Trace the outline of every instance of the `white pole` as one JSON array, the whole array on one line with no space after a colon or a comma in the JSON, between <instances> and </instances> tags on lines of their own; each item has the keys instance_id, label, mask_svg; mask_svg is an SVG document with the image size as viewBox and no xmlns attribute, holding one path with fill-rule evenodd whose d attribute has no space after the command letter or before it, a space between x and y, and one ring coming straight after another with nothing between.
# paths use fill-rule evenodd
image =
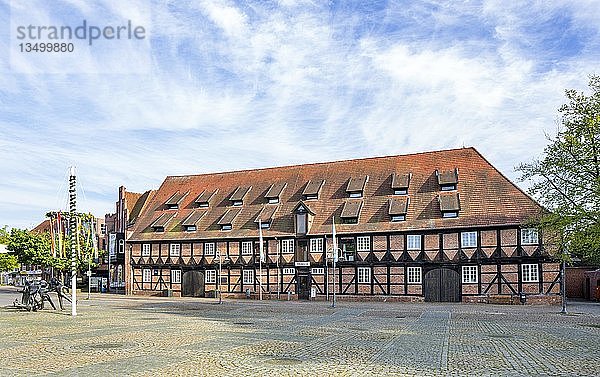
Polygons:
<instances>
[{"instance_id":1,"label":"white pole","mask_svg":"<svg viewBox=\"0 0 600 377\"><path fill-rule=\"evenodd\" d=\"M71 239L71 293L72 297L71 306L72 310L71 311L72 316L77 316L76 302L77 304L76 293L77 261L76 244L76 233L77 229L76 224L76 184L75 167L70 167L69 188L70 219Z\"/></svg>"},{"instance_id":2,"label":"white pole","mask_svg":"<svg viewBox=\"0 0 600 377\"><path fill-rule=\"evenodd\" d=\"M221 284L222 268L222 260L220 251L217 248L217 251L219 259L219 273L218 280L219 278L218 285L219 303L220 305L222 302Z\"/></svg>"},{"instance_id":3,"label":"white pole","mask_svg":"<svg viewBox=\"0 0 600 377\"><path fill-rule=\"evenodd\" d=\"M87 299L90 300L91 284L91 250L90 253L88 257L88 273L87 271L88 279L88 292ZM92 217L90 227L90 231L92 239L92 251L94 247L94 243L93 239L94 235L93 231L94 227L94 220Z\"/></svg>"},{"instance_id":4,"label":"white pole","mask_svg":"<svg viewBox=\"0 0 600 377\"><path fill-rule=\"evenodd\" d=\"M335 308L336 302L336 262L338 258L338 252L336 235L335 222L335 217L333 217L332 223L332 227L333 249L333 294L332 307Z\"/></svg>"},{"instance_id":5,"label":"white pole","mask_svg":"<svg viewBox=\"0 0 600 377\"><path fill-rule=\"evenodd\" d=\"M263 278L262 273L262 264L264 256L263 244L262 227L262 223L260 217L259 220L259 272L260 276L259 285L259 300L262 300L262 282Z\"/></svg>"},{"instance_id":6,"label":"white pole","mask_svg":"<svg viewBox=\"0 0 600 377\"><path fill-rule=\"evenodd\" d=\"M275 240L275 241L277 245L277 258L276 262L277 272L277 298L279 301L280 297L280 269L279 265L280 253L280 247L279 242L276 237Z\"/></svg>"},{"instance_id":7,"label":"white pole","mask_svg":"<svg viewBox=\"0 0 600 377\"><path fill-rule=\"evenodd\" d=\"M328 261L327 244L326 235L324 238L324 243L325 243L324 247L325 253L325 261L326 283L325 287L326 293L326 301L329 301L329 278Z\"/></svg>"}]
</instances>

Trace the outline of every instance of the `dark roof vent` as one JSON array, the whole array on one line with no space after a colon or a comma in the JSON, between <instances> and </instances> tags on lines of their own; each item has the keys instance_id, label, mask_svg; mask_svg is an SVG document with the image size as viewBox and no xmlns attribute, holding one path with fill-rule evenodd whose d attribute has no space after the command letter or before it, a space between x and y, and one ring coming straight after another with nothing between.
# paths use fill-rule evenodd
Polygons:
<instances>
[{"instance_id":1,"label":"dark roof vent","mask_svg":"<svg viewBox=\"0 0 600 377\"><path fill-rule=\"evenodd\" d=\"M345 203L343 209L342 208L341 218L358 218L360 214L361 208L362 210L363 201L361 200L351 200L346 202Z\"/></svg>"},{"instance_id":2,"label":"dark roof vent","mask_svg":"<svg viewBox=\"0 0 600 377\"><path fill-rule=\"evenodd\" d=\"M390 199L389 206L389 214L390 216L399 215L405 215L407 212L408 207L409 203L409 198L407 197L402 197L400 198L394 198Z\"/></svg>"},{"instance_id":3,"label":"dark roof vent","mask_svg":"<svg viewBox=\"0 0 600 377\"><path fill-rule=\"evenodd\" d=\"M350 178L346 191L346 192L351 193L360 192L364 191L365 186L369 179L368 175L362 175L364 176L359 176Z\"/></svg>"}]
</instances>

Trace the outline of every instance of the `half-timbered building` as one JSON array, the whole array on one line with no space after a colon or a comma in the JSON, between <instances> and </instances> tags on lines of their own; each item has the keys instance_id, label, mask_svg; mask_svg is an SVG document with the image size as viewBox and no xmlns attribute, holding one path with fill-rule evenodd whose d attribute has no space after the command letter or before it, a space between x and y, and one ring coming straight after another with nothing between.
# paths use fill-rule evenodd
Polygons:
<instances>
[{"instance_id":1,"label":"half-timbered building","mask_svg":"<svg viewBox=\"0 0 600 377\"><path fill-rule=\"evenodd\" d=\"M531 225L542 209L539 205L496 169L472 147L453 150L221 173L167 177L139 215L129 241L127 261L131 270L130 289L134 294L160 294L170 292L177 296L205 296L219 290L226 296L257 296L260 289L264 298L325 299L335 291L338 298L381 298L401 300L500 302L504 301L553 302L559 300L559 266L552 258L540 232ZM335 220L339 259L334 271L332 267L332 224ZM259 233L262 233L264 258L260 259Z\"/></svg>"}]
</instances>

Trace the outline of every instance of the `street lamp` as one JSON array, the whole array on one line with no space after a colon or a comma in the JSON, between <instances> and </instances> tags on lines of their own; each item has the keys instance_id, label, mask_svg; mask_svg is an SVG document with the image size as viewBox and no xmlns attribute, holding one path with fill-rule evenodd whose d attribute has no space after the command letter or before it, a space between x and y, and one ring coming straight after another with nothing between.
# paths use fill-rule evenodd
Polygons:
<instances>
[{"instance_id":1,"label":"street lamp","mask_svg":"<svg viewBox=\"0 0 600 377\"><path fill-rule=\"evenodd\" d=\"M561 270L561 287L562 303L562 307L561 314L567 314L567 306L566 299L567 301L566 292L566 260L568 256L568 249L566 245L564 245L563 248L562 253L563 253L562 257Z\"/></svg>"},{"instance_id":2,"label":"street lamp","mask_svg":"<svg viewBox=\"0 0 600 377\"><path fill-rule=\"evenodd\" d=\"M230 260L228 258L222 259L221 254L218 248L216 250L216 255L218 258L219 269L218 278L217 288L219 299L219 304L222 304L222 293L221 289L222 271L222 262L226 262Z\"/></svg>"},{"instance_id":3,"label":"street lamp","mask_svg":"<svg viewBox=\"0 0 600 377\"><path fill-rule=\"evenodd\" d=\"M333 291L332 296L332 298L333 296L331 308L335 308L336 304L336 262L339 260L343 260L344 258L339 256L342 251L339 247L333 247L327 250L330 251L332 255L333 273ZM329 280L327 277L327 285L329 284Z\"/></svg>"}]
</instances>

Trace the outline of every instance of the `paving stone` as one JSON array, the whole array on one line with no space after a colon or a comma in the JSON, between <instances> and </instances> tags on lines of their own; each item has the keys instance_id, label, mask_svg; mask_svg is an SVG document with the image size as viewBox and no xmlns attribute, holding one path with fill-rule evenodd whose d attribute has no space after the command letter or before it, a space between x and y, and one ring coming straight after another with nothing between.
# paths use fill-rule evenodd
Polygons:
<instances>
[{"instance_id":1,"label":"paving stone","mask_svg":"<svg viewBox=\"0 0 600 377\"><path fill-rule=\"evenodd\" d=\"M241 300L227 300L220 306L210 299L136 298L96 294L90 301L80 300L78 317L69 317L69 310L62 312L47 310L35 313L21 312L5 306L0 311L0 376L59 375L63 376L110 375L155 376L159 375L238 376L585 376L600 376L600 306L585 305L574 315L560 315L558 307L407 303L342 302L334 309L325 302L264 302ZM17 293L0 287L0 304L11 302Z\"/></svg>"}]
</instances>

